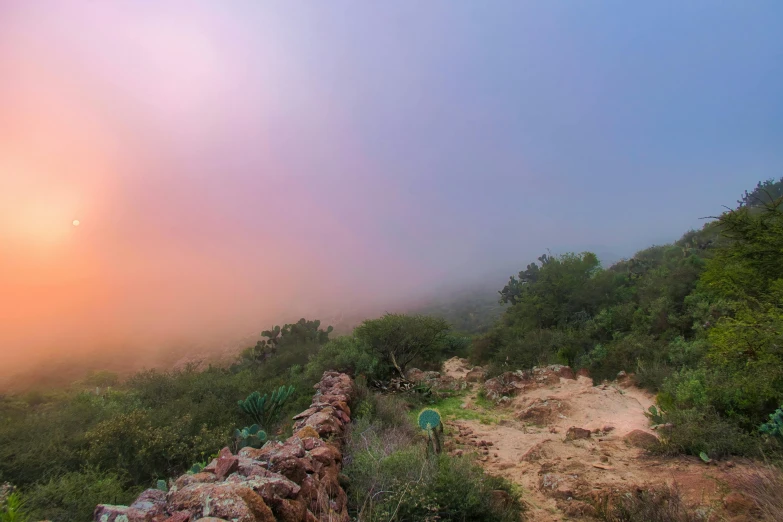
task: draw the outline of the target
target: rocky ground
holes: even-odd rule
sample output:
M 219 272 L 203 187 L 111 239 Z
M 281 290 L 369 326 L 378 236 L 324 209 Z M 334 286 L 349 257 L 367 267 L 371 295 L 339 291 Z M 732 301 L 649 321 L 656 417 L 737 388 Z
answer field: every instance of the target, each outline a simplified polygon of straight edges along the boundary
M 519 485 L 529 506 L 528 519 L 538 521 L 593 520 L 596 500 L 608 494 L 663 484 L 676 484 L 685 502 L 705 515 L 705 520 L 754 520 L 747 499 L 730 488 L 732 474 L 750 464 L 729 461 L 708 465 L 697 458 L 684 457 L 666 458 L 651 456 L 645 449 L 658 438 L 644 412 L 655 402 L 652 395 L 633 386 L 630 378 L 621 375 L 619 381 L 595 386 L 587 374 L 576 375 L 567 366 L 552 366 L 527 372 L 509 372 L 479 384 L 469 384 L 461 408 L 491 414 L 491 420 L 446 419 L 449 451 L 456 453 L 477 452 L 481 463 L 489 472 L 506 477 Z M 441 380 L 476 381 L 483 370 L 471 367 L 465 360 L 455 358 L 445 364 Z M 493 402 L 478 399 L 478 392 L 483 389 L 485 396 Z

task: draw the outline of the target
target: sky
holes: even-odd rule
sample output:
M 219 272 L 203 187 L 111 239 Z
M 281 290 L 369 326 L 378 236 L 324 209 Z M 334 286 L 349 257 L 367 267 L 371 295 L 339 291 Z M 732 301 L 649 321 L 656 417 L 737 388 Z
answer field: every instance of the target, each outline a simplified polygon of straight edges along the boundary
M 352 310 L 370 314 L 413 298 L 431 288 L 465 284 L 489 274 L 511 274 L 545 252 L 593 250 L 619 258 L 652 244 L 671 241 L 736 200 L 759 180 L 783 176 L 783 3 L 776 1 L 733 2 L 515 1 L 276 2 L 0 0 L 0 351 L 15 366 L 121 344 L 127 350 L 254 331 L 307 314 Z

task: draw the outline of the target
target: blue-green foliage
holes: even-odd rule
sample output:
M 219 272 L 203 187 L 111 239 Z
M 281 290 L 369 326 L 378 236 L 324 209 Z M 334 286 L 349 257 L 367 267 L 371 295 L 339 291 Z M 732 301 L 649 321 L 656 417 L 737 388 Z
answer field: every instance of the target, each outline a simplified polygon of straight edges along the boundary
M 168 492 L 168 487 L 166 481 L 162 479 L 158 479 L 156 483 L 156 489 L 160 490 L 164 492 Z
M 773 413 L 769 415 L 770 420 L 759 427 L 759 431 L 763 433 L 774 437 L 782 441 L 783 441 L 783 405 Z
M 260 448 L 267 439 L 267 435 L 265 431 L 261 430 L 259 424 L 254 424 L 251 426 L 242 428 L 242 430 L 236 429 L 234 432 L 235 443 L 238 450 L 245 447 Z
M 418 417 L 418 425 L 422 430 L 435 429 L 439 427 L 441 422 L 441 418 L 439 413 L 433 409 L 428 408 L 421 411 Z
M 253 392 L 244 400 L 238 401 L 238 404 L 244 412 L 248 414 L 258 425 L 268 428 L 276 420 L 279 415 L 283 405 L 293 393 L 295 388 L 291 385 L 287 386 L 282 386 L 271 393 L 261 396 L 258 391 Z

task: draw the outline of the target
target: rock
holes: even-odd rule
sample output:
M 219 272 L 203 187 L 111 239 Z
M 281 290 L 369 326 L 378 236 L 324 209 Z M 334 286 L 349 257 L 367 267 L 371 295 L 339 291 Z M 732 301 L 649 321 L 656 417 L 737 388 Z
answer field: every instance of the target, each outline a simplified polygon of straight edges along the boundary
M 304 427 L 309 426 L 313 428 L 322 438 L 334 435 L 340 435 L 342 432 L 342 422 L 338 420 L 327 412 L 321 411 L 309 417 L 306 421 Z
M 586 429 L 571 426 L 567 431 L 565 441 L 571 441 L 581 439 L 586 439 L 591 437 L 591 431 Z
M 172 492 L 169 497 L 168 507 L 169 511 L 187 511 L 193 519 L 200 519 L 206 516 L 214 516 L 239 522 L 274 522 L 274 516 L 261 497 L 248 487 L 240 484 L 226 483 L 195 483 L 177 491 Z
M 584 377 L 589 378 L 591 377 L 588 369 L 586 368 L 580 368 L 576 373 L 576 377 Z
M 655 445 L 659 442 L 657 437 L 650 433 L 638 429 L 630 432 L 623 437 L 626 442 L 632 446 L 644 449 L 648 449 Z
M 166 503 L 166 492 L 156 489 L 148 489 L 143 492 L 129 507 L 127 511 L 128 522 L 153 522 L 156 518 L 159 519 L 165 513 Z
M 723 499 L 723 503 L 726 510 L 728 512 L 732 515 L 741 515 L 750 513 L 755 507 L 755 503 L 744 494 L 737 492 L 731 492 Z
M 306 520 L 307 507 L 302 500 L 275 499 L 271 501 L 271 508 L 278 522 L 300 522 Z
M 426 378 L 426 373 L 423 371 L 416 368 L 411 368 L 405 372 L 406 374 L 406 378 L 410 381 L 416 383 L 423 382 Z
M 617 382 L 618 381 L 621 381 L 627 378 L 627 372 L 623 371 L 619 371 L 616 377 Z
M 128 520 L 127 514 L 128 508 L 127 506 L 121 506 L 100 504 L 94 509 L 93 520 L 96 522 L 127 522 Z
M 575 376 L 574 371 L 568 366 L 562 365 L 550 365 L 547 369 L 557 375 L 561 378 L 574 380 Z
M 603 426 L 602 430 L 604 433 L 608 433 L 614 430 L 615 429 L 614 426 L 610 425 L 606 425 L 604 426 Z
M 575 477 L 554 473 L 542 473 L 539 478 L 539 489 L 553 497 L 563 499 L 573 498 L 575 495 L 574 491 L 576 490 Z
M 191 519 L 190 513 L 182 511 L 174 513 L 168 518 L 163 521 L 165 522 L 189 522 Z M 205 521 L 206 519 L 202 517 L 201 521 Z
M 518 412 L 516 416 L 520 420 L 531 422 L 536 425 L 543 426 L 556 419 L 558 415 L 562 414 L 568 411 L 567 404 L 561 401 L 555 400 L 549 400 L 537 399 L 535 402 Z
M 215 474 L 218 480 L 223 480 L 232 473 L 238 470 L 239 466 L 238 458 L 234 456 L 225 456 L 221 455 L 217 460 L 215 471 Z
M 500 400 L 503 396 L 512 396 L 517 394 L 524 389 L 524 382 L 529 381 L 529 376 L 523 372 L 506 372 L 494 378 L 485 381 L 483 386 L 486 396 L 491 400 L 496 401 Z
M 328 444 L 321 446 L 310 451 L 310 456 L 314 459 L 324 464 L 329 465 L 341 461 L 341 454 L 339 450 L 332 445 Z
M 186 486 L 193 483 L 202 483 L 215 482 L 218 480 L 216 475 L 213 473 L 202 472 L 195 474 L 185 474 L 179 477 L 175 482 L 175 489 L 181 489 Z
M 548 444 L 554 442 L 550 439 L 546 439 L 536 444 L 523 454 L 520 460 L 527 462 L 533 462 L 544 459 L 549 458 L 549 454 L 547 452 L 546 447 Z
M 480 367 L 475 367 L 469 371 L 465 376 L 465 382 L 480 382 L 486 379 L 486 375 L 487 373 L 485 369 Z

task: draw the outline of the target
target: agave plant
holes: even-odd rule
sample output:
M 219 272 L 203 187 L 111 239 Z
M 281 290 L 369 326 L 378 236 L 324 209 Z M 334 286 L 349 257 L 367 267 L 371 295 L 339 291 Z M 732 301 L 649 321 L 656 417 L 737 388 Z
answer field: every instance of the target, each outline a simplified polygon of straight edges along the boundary
M 234 436 L 236 442 L 237 450 L 241 449 L 245 447 L 260 448 L 267 439 L 267 435 L 265 431 L 261 430 L 259 424 L 255 424 L 251 426 L 240 429 L 235 429 Z
M 293 386 L 282 386 L 269 394 L 262 395 L 257 391 L 253 392 L 244 400 L 238 401 L 238 404 L 244 412 L 251 416 L 255 423 L 266 428 L 279 416 L 283 404 L 288 400 L 295 390 Z

